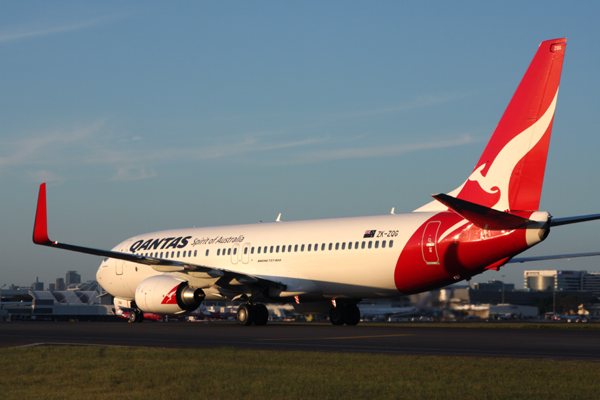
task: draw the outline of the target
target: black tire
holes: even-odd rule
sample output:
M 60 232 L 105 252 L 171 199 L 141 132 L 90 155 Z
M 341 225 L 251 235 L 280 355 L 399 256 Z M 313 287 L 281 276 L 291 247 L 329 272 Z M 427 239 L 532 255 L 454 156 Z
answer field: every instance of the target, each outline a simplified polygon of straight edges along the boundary
M 357 325 L 360 321 L 360 317 L 361 317 L 359 308 L 355 305 L 349 305 L 346 309 L 346 317 L 345 324 L 350 326 L 354 326 Z
M 244 325 L 246 326 L 251 325 L 254 319 L 254 310 L 252 306 L 248 304 L 242 304 L 238 309 L 237 315 L 236 317 L 237 321 L 240 325 Z
M 135 322 L 139 323 L 143 322 L 144 318 L 143 312 L 141 310 L 137 310 L 136 313 L 138 316 L 137 321 Z
M 345 310 L 341 307 L 332 307 L 331 311 L 330 312 L 330 322 L 334 325 L 342 325 L 345 323 L 346 315 Z
M 254 320 L 254 324 L 258 326 L 262 326 L 267 324 L 268 320 L 268 316 L 269 316 L 267 307 L 263 304 L 256 304 L 254 307 L 254 313 L 255 311 Z
M 129 314 L 129 322 L 132 323 L 141 323 L 143 320 L 143 312 L 141 311 L 142 310 L 132 309 Z

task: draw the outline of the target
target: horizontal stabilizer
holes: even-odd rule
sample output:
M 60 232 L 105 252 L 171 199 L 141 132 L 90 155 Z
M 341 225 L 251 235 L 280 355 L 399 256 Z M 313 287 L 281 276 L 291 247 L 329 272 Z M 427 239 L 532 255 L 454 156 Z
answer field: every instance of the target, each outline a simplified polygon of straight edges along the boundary
M 434 194 L 432 197 L 466 219 L 482 229 L 491 230 L 503 230 L 522 229 L 536 222 L 519 216 L 503 212 L 444 194 Z
M 551 227 L 564 225 L 577 223 L 589 221 L 596 220 L 600 219 L 600 214 L 595 214 L 591 215 L 586 215 L 582 216 L 570 217 L 551 219 Z
M 600 256 L 600 252 L 591 252 L 589 253 L 579 253 L 571 254 L 551 255 L 546 256 L 526 257 L 522 257 L 514 258 L 507 262 L 507 264 L 512 263 L 520 263 L 536 261 L 543 261 L 561 259 L 566 259 L 586 257 Z

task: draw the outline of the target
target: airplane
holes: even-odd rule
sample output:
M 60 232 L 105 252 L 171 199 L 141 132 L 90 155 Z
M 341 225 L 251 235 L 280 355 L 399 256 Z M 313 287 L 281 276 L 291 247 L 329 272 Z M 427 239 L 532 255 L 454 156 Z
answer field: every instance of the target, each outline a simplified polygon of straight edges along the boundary
M 554 219 L 548 212 L 539 210 L 539 205 L 566 44 L 565 38 L 542 42 L 474 169 L 462 185 L 447 194 L 434 194 L 432 201 L 410 213 L 314 220 L 265 223 L 169 230 L 137 235 L 121 242 L 110 251 L 50 241 L 48 235 L 45 182 L 40 187 L 33 236 L 35 244 L 104 257 L 96 274 L 97 281 L 104 289 L 131 308 L 130 321 L 141 321 L 144 312 L 159 314 L 183 314 L 196 310 L 204 300 L 225 300 L 241 302 L 236 318 L 240 325 L 265 325 L 268 320 L 267 303 L 292 303 L 299 312 L 328 314 L 333 325 L 357 325 L 361 318 L 357 305 L 362 299 L 400 296 L 428 291 L 468 279 L 487 270 L 497 270 L 509 263 L 558 258 L 600 255 L 592 253 L 520 258 L 514 257 L 545 240 L 553 227 L 599 219 L 599 214 Z

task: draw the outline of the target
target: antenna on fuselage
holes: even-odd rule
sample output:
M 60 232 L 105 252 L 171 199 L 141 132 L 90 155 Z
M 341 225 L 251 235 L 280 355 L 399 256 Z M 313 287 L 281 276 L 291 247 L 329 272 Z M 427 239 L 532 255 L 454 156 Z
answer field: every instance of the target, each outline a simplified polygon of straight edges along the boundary
M 281 219 L 281 213 L 279 213 L 278 218 L 277 216 L 276 222 L 281 222 L 280 217 Z
M 391 212 L 392 216 L 393 215 L 395 214 L 394 210 L 395 212 L 395 207 L 392 207 Z

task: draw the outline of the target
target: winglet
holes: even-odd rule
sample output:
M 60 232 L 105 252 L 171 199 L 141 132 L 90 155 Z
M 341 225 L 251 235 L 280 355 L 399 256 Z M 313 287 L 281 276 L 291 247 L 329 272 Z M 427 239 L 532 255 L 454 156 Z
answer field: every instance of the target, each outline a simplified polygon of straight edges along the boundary
M 46 184 L 42 183 L 40 187 L 34 228 L 33 235 L 33 243 L 41 245 L 47 245 L 51 243 L 47 231 L 47 218 L 46 195 Z
M 516 215 L 503 212 L 464 200 L 459 199 L 445 194 L 434 194 L 432 197 L 466 219 L 482 229 L 493 230 L 508 230 L 524 228 L 528 226 L 533 221 Z

